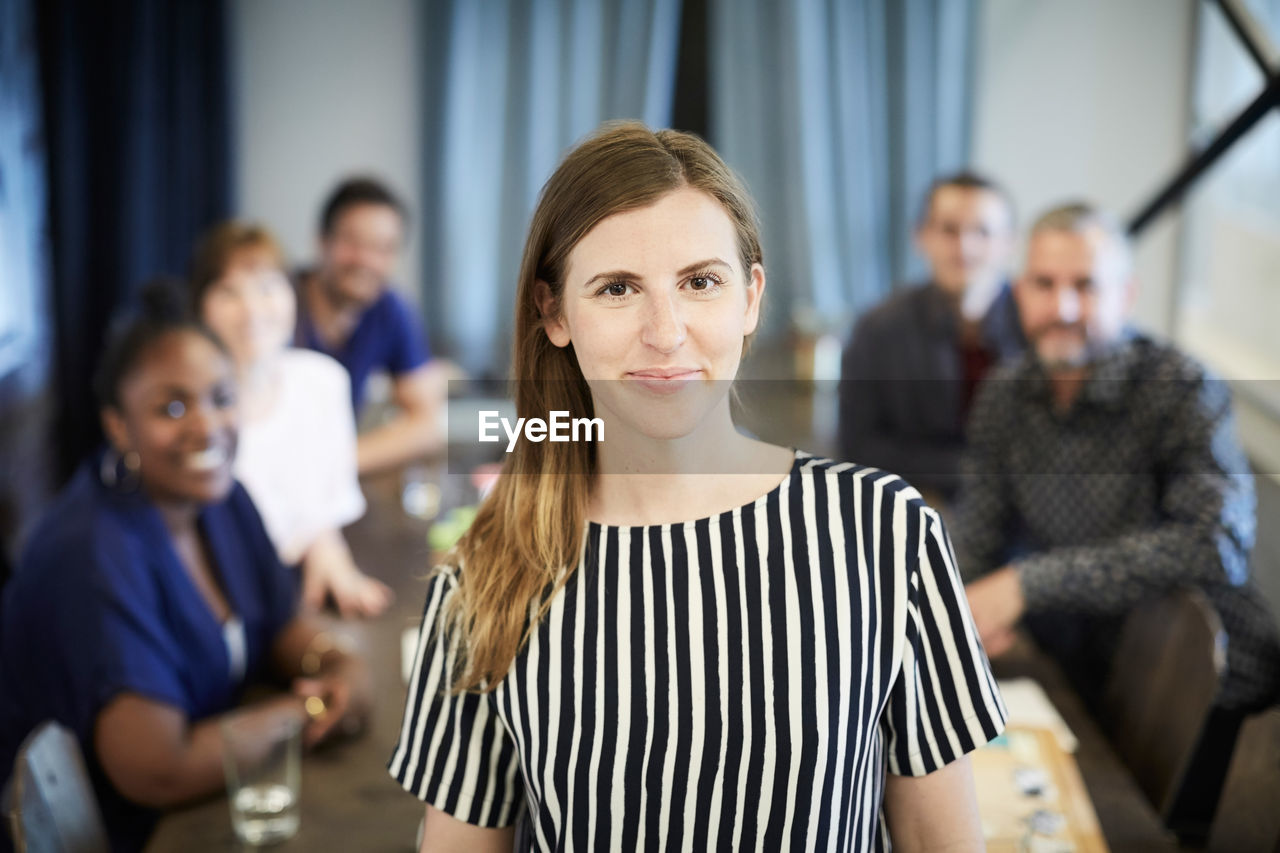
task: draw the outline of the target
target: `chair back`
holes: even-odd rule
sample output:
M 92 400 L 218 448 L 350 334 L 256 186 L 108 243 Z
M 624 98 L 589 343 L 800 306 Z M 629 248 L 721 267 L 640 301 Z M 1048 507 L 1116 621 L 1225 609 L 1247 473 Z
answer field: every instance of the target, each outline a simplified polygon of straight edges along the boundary
M 1226 636 L 1217 613 L 1201 591 L 1183 590 L 1142 605 L 1131 612 L 1124 622 L 1103 699 L 1103 708 L 1113 745 L 1164 822 L 1182 837 L 1202 840 L 1206 837 L 1236 732 L 1229 720 L 1221 724 L 1214 704 L 1225 668 Z M 1203 765 L 1216 761 L 1222 766 L 1215 772 Z M 1207 754 L 1210 747 L 1226 754 Z
M 82 758 L 78 742 L 68 729 L 49 720 L 36 728 L 21 745 L 15 764 L 7 808 L 16 849 L 22 853 L 108 853 L 109 847 L 103 821 Z
M 1280 853 L 1280 728 L 1280 706 L 1252 716 L 1243 723 L 1226 779 L 1209 842 L 1209 850 L 1215 853 Z

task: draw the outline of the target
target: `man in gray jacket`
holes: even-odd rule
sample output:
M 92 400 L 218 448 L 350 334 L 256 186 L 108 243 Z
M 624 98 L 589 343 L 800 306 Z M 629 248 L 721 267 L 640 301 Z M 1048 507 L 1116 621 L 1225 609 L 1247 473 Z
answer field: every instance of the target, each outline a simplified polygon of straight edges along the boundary
M 989 179 L 966 171 L 937 179 L 924 200 L 915 235 L 917 248 L 930 264 L 930 281 L 898 291 L 859 319 L 844 353 L 840 387 L 839 453 L 842 459 L 879 467 L 902 476 L 934 500 L 949 501 L 957 488 L 965 418 L 975 386 L 991 366 L 1022 351 L 1024 341 L 1006 279 L 1014 241 L 1013 209 L 1007 194 Z

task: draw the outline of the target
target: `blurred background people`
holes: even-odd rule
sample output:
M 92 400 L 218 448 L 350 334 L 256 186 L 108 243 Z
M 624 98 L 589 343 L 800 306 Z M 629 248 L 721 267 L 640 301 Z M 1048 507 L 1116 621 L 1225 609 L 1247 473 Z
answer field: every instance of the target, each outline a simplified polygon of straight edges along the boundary
M 1136 605 L 1185 585 L 1203 589 L 1219 613 L 1228 636 L 1227 671 L 1218 702 L 1227 709 L 1264 707 L 1280 690 L 1280 649 L 1269 613 L 1250 581 L 1248 560 L 1256 529 L 1253 479 L 1236 438 L 1228 388 L 1188 355 L 1133 330 L 1127 323 L 1136 293 L 1126 236 L 1110 217 L 1087 204 L 1069 204 L 1046 212 L 1031 228 L 1026 263 L 1014 290 L 1030 349 L 1018 362 L 1001 368 L 983 383 L 974 407 L 955 529 L 958 561 L 968 581 L 967 596 L 986 649 L 996 658 L 1012 644 L 1014 626 L 1025 624 L 1038 644 L 1058 659 L 1082 696 L 1096 701 L 1107 674 L 1123 615 Z
M 297 344 L 334 357 L 350 373 L 352 407 L 359 417 L 366 397 L 368 379 L 375 371 L 385 371 L 391 377 L 391 398 L 397 410 L 390 420 L 363 433 L 359 438 L 357 460 L 360 473 L 392 468 L 432 452 L 441 446 L 443 408 L 448 381 L 440 363 L 433 363 L 421 322 L 406 301 L 390 285 L 404 241 L 407 212 L 402 202 L 386 187 L 372 178 L 351 178 L 335 188 L 325 203 L 320 217 L 319 258 L 316 266 L 298 274 Z
M 213 227 L 203 236 L 194 253 L 190 269 L 192 302 L 197 313 L 228 347 L 236 365 L 242 423 L 234 473 L 253 498 L 284 565 L 298 565 L 302 573 L 302 602 L 318 609 L 330 595 L 343 616 L 374 616 L 385 610 L 390 600 L 390 589 L 359 571 L 340 529 L 363 515 L 366 504 L 357 478 L 355 426 L 349 376 L 339 363 L 321 353 L 289 346 L 295 326 L 296 300 L 275 238 L 261 226 L 231 221 Z
M 915 246 L 929 263 L 930 280 L 897 292 L 859 318 L 844 352 L 841 375 L 838 436 L 840 458 L 895 472 L 935 497 L 948 501 L 956 491 L 965 420 L 976 385 L 991 366 L 1022 351 L 1024 342 L 1006 277 L 1015 239 L 1013 206 L 1006 192 L 990 179 L 969 171 L 937 178 L 922 202 L 915 235 Z
M 372 688 L 361 661 L 328 641 L 317 671 L 303 679 L 302 658 L 329 634 L 295 610 L 296 593 L 247 493 L 233 478 L 238 420 L 234 364 L 214 335 L 184 315 L 185 294 L 165 284 L 147 291 L 142 313 L 115 333 L 98 374 L 101 415 L 109 444 L 86 461 L 38 524 L 4 593 L 0 629 L 0 776 L 9 777 L 20 741 L 40 722 L 54 719 L 72 730 L 80 742 L 115 851 L 141 849 L 161 810 L 216 792 L 224 785 L 220 716 L 237 705 L 245 684 L 265 678 L 295 679 L 291 690 L 251 705 L 246 713 L 264 726 L 282 717 L 306 721 L 309 744 L 326 736 L 340 720 L 359 719 L 368 709 Z M 326 710 L 311 717 L 305 712 L 305 696 L 321 696 Z

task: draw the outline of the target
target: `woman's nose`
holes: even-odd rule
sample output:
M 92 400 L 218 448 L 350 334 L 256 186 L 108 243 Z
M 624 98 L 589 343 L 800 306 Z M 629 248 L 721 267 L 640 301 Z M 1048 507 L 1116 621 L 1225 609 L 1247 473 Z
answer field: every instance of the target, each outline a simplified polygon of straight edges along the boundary
M 214 433 L 220 420 L 220 412 L 211 400 L 193 403 L 184 422 L 188 434 L 198 439 L 206 439 Z
M 683 343 L 687 335 L 686 325 L 674 298 L 668 295 L 656 296 L 652 301 L 642 336 L 642 343 L 664 353 L 674 352 Z

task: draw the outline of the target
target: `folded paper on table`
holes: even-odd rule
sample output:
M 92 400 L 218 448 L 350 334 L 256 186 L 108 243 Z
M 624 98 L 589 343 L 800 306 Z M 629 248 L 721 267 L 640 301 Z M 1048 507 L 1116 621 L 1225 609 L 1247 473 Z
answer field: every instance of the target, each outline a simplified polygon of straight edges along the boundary
M 1108 849 L 1091 802 L 1073 758 L 1059 744 L 1058 737 L 1049 729 L 1031 729 L 1009 726 L 1002 735 L 970 755 L 986 847 L 992 853 L 1105 853 Z

